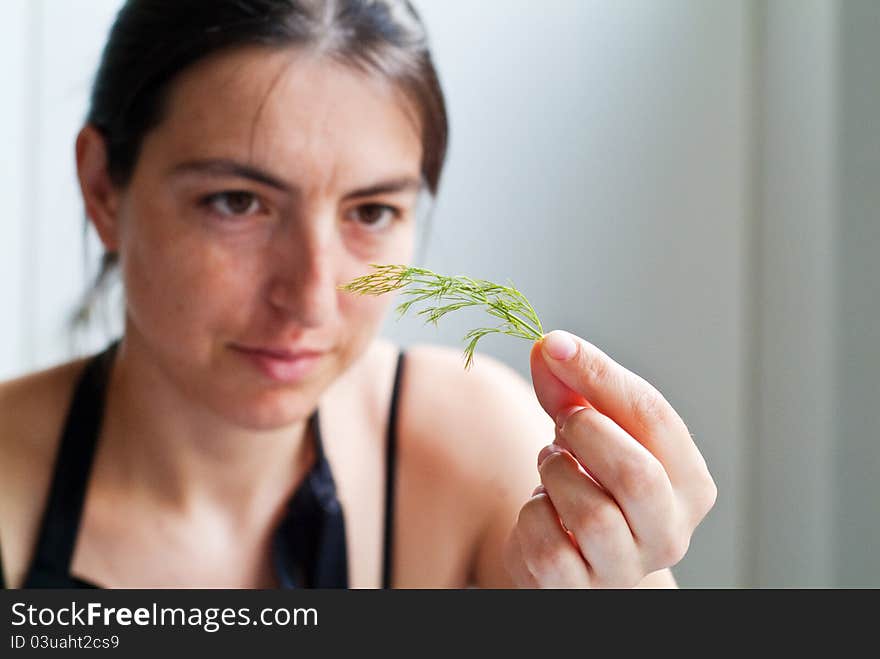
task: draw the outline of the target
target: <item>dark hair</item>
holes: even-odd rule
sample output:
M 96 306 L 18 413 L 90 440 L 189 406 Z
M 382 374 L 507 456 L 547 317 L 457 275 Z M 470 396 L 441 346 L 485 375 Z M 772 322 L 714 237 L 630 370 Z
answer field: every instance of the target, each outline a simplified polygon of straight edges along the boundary
M 109 171 L 115 183 L 124 184 L 131 177 L 143 137 L 162 120 L 163 106 L 171 81 L 185 69 L 211 54 L 236 47 L 254 45 L 282 48 L 294 46 L 313 48 L 338 61 L 387 77 L 405 91 L 421 113 L 423 149 L 422 173 L 432 194 L 436 194 L 446 149 L 447 121 L 442 93 L 427 46 L 426 34 L 418 16 L 407 0 L 128 0 L 118 13 L 103 53 L 93 89 L 87 121 L 95 126 L 106 139 Z
M 161 122 L 171 83 L 184 70 L 213 53 L 256 44 L 272 48 L 302 47 L 316 50 L 338 62 L 384 77 L 403 91 L 420 115 L 423 152 L 421 167 L 423 179 L 432 195 L 436 195 L 447 148 L 448 126 L 444 98 L 429 50 L 425 29 L 414 7 L 406 0 L 127 0 L 117 15 L 104 48 L 92 91 L 90 108 L 86 120 L 102 134 L 106 144 L 108 173 L 115 185 L 125 186 L 132 176 L 145 135 Z M 116 261 L 115 254 L 105 254 L 95 285 L 76 315 L 75 323 L 87 319 L 91 305 Z

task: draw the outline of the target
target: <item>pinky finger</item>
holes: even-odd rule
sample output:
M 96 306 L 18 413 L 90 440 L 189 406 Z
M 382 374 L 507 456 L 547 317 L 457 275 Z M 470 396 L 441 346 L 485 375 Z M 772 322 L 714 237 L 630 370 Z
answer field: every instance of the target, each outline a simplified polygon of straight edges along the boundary
M 512 531 L 509 541 L 506 546 L 504 560 L 506 569 L 518 588 L 538 588 L 539 586 L 535 578 L 528 569 L 524 561 L 519 535 L 519 530 L 515 527 Z
M 555 509 L 546 494 L 538 494 L 526 502 L 520 512 L 516 529 L 520 543 L 524 563 L 539 585 L 546 588 L 589 587 L 590 583 L 588 566 L 561 523 Z

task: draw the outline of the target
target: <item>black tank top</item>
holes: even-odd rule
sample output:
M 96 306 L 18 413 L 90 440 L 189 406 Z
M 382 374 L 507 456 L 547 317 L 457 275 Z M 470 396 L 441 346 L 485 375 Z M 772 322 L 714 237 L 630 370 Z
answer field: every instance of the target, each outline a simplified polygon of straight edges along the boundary
M 103 415 L 107 384 L 118 340 L 88 361 L 77 383 L 68 412 L 35 551 L 22 588 L 99 588 L 70 574 L 70 565 L 75 547 L 89 476 Z M 344 518 L 331 470 L 323 449 L 317 408 L 308 421 L 315 444 L 315 461 L 288 503 L 286 512 L 272 539 L 272 563 L 281 588 L 348 588 L 348 567 Z M 400 350 L 395 371 L 388 426 L 386 452 L 384 542 L 382 573 L 382 588 L 391 588 L 392 546 L 396 452 L 396 425 L 400 382 L 405 353 Z M 0 562 L 0 585 L 6 586 Z

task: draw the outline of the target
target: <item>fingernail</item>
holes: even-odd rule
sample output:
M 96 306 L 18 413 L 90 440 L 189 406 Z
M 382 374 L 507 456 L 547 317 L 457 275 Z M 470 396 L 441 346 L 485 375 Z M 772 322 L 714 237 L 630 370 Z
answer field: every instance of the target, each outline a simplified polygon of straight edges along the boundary
M 546 490 L 543 484 L 539 484 L 534 490 L 531 495 L 533 497 L 539 494 L 540 494 L 546 493 Z
M 583 406 L 579 406 L 571 406 L 562 410 L 556 417 L 555 422 L 558 430 L 562 430 L 563 427 L 568 418 L 578 411 L 586 408 Z
M 546 353 L 555 360 L 564 361 L 573 357 L 577 351 L 577 346 L 572 336 L 566 332 L 559 330 L 554 330 L 544 336 L 543 341 L 543 346 Z
M 558 453 L 562 451 L 560 447 L 554 444 L 549 444 L 542 449 L 539 453 L 537 461 L 538 467 L 539 468 L 545 459 L 554 453 Z

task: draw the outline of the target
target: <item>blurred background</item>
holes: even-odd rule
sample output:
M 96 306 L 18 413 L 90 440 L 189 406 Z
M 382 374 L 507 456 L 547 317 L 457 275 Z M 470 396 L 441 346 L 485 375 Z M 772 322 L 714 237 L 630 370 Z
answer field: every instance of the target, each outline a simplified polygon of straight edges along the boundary
M 547 329 L 565 328 L 589 340 L 658 387 L 687 422 L 719 485 L 719 502 L 694 535 L 688 556 L 673 570 L 683 587 L 880 587 L 880 286 L 880 83 L 880 1 L 859 0 L 415 0 L 429 30 L 451 117 L 451 148 L 423 262 L 437 271 L 512 282 L 532 300 Z M 61 361 L 104 340 L 73 344 L 66 326 L 101 253 L 93 236 L 84 244 L 82 205 L 75 182 L 73 148 L 101 47 L 120 0 L 4 0 L 0 59 L 4 64 L 4 100 L 0 105 L 0 193 L 8 205 L 0 221 L 0 380 Z M 384 332 L 404 345 L 429 341 L 459 348 L 469 320 L 449 317 L 437 329 L 390 315 Z M 489 337 L 481 348 L 529 377 L 527 342 Z

